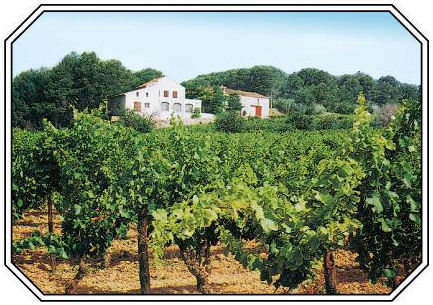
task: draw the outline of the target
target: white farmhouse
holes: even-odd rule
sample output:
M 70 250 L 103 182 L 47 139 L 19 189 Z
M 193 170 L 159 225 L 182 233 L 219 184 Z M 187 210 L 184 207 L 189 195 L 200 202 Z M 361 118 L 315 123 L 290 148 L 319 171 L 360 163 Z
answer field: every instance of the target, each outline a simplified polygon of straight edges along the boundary
M 163 76 L 163 77 L 153 79 L 139 86 L 133 90 L 120 95 L 111 100 L 111 104 L 124 105 L 126 109 L 132 110 L 142 115 L 150 116 L 151 115 L 159 119 L 168 119 L 173 115 L 183 118 L 190 118 L 195 108 L 197 108 L 201 111 L 201 100 L 195 99 L 185 99 L 185 88 L 176 82 L 167 77 Z
M 269 97 L 267 97 L 255 92 L 250 92 L 238 90 L 231 89 L 221 86 L 221 88 L 224 94 L 228 95 L 232 94 L 236 94 L 240 96 L 240 101 L 243 107 L 241 111 L 242 115 L 247 116 L 254 116 L 262 118 L 266 118 L 269 117 L 269 107 L 270 109 Z

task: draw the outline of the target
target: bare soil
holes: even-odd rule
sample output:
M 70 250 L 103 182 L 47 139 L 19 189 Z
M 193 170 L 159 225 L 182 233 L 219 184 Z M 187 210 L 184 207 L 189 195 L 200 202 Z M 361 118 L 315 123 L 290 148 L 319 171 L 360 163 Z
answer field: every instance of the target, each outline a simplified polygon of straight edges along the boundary
M 137 246 L 137 234 L 134 226 L 130 226 L 126 240 L 115 240 L 103 259 L 95 259 L 87 261 L 88 271 L 76 288 L 75 293 L 82 294 L 140 294 L 140 287 L 138 273 Z M 316 277 L 303 283 L 296 289 L 291 291 L 282 287 L 276 291 L 273 286 L 261 281 L 259 271 L 250 271 L 246 269 L 231 256 L 225 256 L 222 252 L 222 246 L 214 246 L 212 250 L 212 272 L 210 278 L 210 286 L 213 294 L 272 294 L 276 293 L 307 294 L 324 294 L 324 279 L 321 271 Z M 76 274 L 78 267 L 77 262 L 70 260 L 62 260 L 58 262 L 57 269 L 53 272 L 50 267 L 48 254 L 45 249 L 39 248 L 34 250 L 26 250 L 21 254 L 14 254 L 13 259 L 16 266 L 46 294 L 64 294 L 66 286 L 70 284 Z M 197 294 L 195 279 L 188 271 L 180 257 L 177 247 L 171 246 L 166 251 L 164 259 L 158 263 L 151 261 L 151 293 L 156 294 Z M 336 261 L 338 282 L 337 288 L 340 294 L 387 294 L 392 290 L 380 283 L 372 284 L 361 269 L 356 261 L 356 254 L 348 251 L 338 250 L 335 257 Z M 48 231 L 46 211 L 32 211 L 25 214 L 23 218 L 15 223 L 13 227 L 13 241 L 28 237 L 33 232 L 37 230 L 44 234 Z M 61 233 L 61 216 L 55 215 L 55 233 Z

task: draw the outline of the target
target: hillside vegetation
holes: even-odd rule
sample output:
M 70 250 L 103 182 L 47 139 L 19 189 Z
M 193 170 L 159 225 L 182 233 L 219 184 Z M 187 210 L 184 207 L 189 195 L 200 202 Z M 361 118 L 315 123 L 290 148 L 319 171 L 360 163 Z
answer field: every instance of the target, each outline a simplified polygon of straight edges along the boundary
M 161 76 L 162 72 L 149 68 L 134 72 L 124 67 L 119 60 L 102 60 L 93 52 L 86 52 L 79 54 L 72 52 L 64 57 L 60 63 L 50 69 L 46 68 L 25 71 L 13 78 L 12 104 L 13 108 L 12 117 L 12 126 L 30 129 L 40 129 L 42 125 L 42 119 L 46 118 L 57 127 L 68 126 L 72 120 L 74 109 L 80 110 L 98 108 L 107 99 L 118 94 L 128 91 L 149 80 Z
M 251 68 L 236 69 L 200 75 L 181 84 L 187 88 L 187 93 L 190 98 L 201 98 L 206 103 L 210 104 L 217 103 L 212 95 L 218 93 L 218 87 L 223 86 L 240 90 L 256 92 L 266 96 L 271 97 L 273 105 L 281 111 L 286 112 L 291 108 L 312 114 L 315 108 L 322 105 L 328 112 L 345 113 L 352 113 L 356 106 L 356 98 L 360 92 L 364 93 L 368 102 L 377 105 L 394 104 L 404 99 L 419 99 L 420 93 L 418 86 L 402 83 L 391 76 L 385 76 L 376 80 L 367 74 L 360 72 L 339 76 L 332 75 L 325 71 L 313 68 L 308 68 L 289 74 L 273 66 L 255 66 Z
M 391 76 L 386 76 L 376 80 L 366 74 L 359 72 L 352 75 L 334 76 L 322 70 L 309 68 L 290 74 L 271 66 L 256 66 L 251 68 L 237 69 L 203 75 L 182 83 L 186 88 L 187 97 L 202 99 L 204 112 L 218 113 L 224 110 L 224 103 L 231 101 L 221 93 L 219 86 L 223 85 L 230 88 L 256 92 L 271 97 L 272 106 L 284 113 L 294 110 L 302 113 L 311 114 L 326 112 L 334 112 L 342 114 L 352 113 L 356 105 L 355 101 L 360 92 L 364 93 L 369 104 L 382 105 L 395 104 L 404 99 L 419 99 L 420 92 L 418 86 L 401 83 Z M 50 69 L 46 68 L 24 71 L 13 78 L 12 113 L 12 126 L 30 129 L 41 129 L 42 119 L 46 118 L 57 127 L 66 127 L 72 122 L 73 108 L 80 111 L 98 108 L 106 100 L 116 95 L 133 89 L 140 84 L 156 77 L 162 76 L 162 72 L 149 68 L 134 72 L 127 69 L 119 60 L 101 60 L 94 52 L 86 52 L 79 54 L 73 52 L 64 57 L 57 65 Z

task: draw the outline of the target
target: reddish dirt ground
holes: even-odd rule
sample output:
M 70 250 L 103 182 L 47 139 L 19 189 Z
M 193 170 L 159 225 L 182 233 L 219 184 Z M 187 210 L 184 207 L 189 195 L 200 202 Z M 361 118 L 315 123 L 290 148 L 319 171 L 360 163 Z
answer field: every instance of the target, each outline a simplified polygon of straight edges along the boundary
M 76 293 L 83 294 L 140 294 L 139 288 L 137 252 L 137 236 L 135 228 L 131 227 L 126 240 L 116 240 L 109 249 L 105 257 L 105 268 L 101 267 L 101 261 L 92 260 L 87 262 L 88 271 L 76 288 Z M 214 246 L 212 250 L 212 272 L 210 278 L 210 284 L 211 292 L 217 294 L 272 294 L 276 293 L 309 294 L 324 294 L 324 280 L 321 271 L 314 279 L 305 281 L 296 289 L 291 291 L 281 288 L 276 291 L 274 287 L 260 280 L 259 272 L 247 270 L 230 255 L 226 257 L 222 252 L 221 246 Z M 13 254 L 14 264 L 46 294 L 64 294 L 66 286 L 70 284 L 76 273 L 78 268 L 75 262 L 68 260 L 59 261 L 56 270 L 52 272 L 49 263 L 49 257 L 45 249 L 40 248 L 33 250 L 26 250 L 21 254 Z M 194 275 L 188 272 L 184 263 L 179 257 L 178 249 L 173 246 L 167 249 L 164 259 L 159 263 L 151 262 L 151 292 L 155 294 L 193 294 L 197 293 Z M 343 294 L 387 294 L 392 290 L 380 283 L 371 284 L 356 262 L 356 254 L 348 251 L 338 250 L 335 257 L 337 267 L 338 291 Z M 32 211 L 25 214 L 23 218 L 15 223 L 13 229 L 13 241 L 28 237 L 33 232 L 37 230 L 43 233 L 47 232 L 47 219 L 46 212 L 40 211 Z M 55 219 L 55 233 L 61 233 L 61 218 L 56 214 Z

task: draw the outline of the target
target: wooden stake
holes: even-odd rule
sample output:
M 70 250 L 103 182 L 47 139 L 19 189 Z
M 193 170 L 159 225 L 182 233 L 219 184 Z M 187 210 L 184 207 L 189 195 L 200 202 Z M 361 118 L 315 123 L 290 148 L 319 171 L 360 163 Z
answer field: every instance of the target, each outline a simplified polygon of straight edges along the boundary
M 148 224 L 147 219 L 147 209 L 143 208 L 140 212 L 138 218 L 137 228 L 138 232 L 138 244 L 139 266 L 139 275 L 141 290 L 142 294 L 150 294 L 150 275 L 149 264 L 148 243 L 147 228 Z
M 53 214 L 53 203 L 51 199 L 49 199 L 47 204 L 48 206 L 48 231 L 51 235 L 52 234 L 54 233 Z M 51 270 L 53 273 L 56 269 L 56 257 L 54 254 L 50 254 L 49 257 L 51 269 Z
M 325 253 L 324 260 L 324 268 L 325 286 L 326 294 L 338 294 L 337 287 L 337 283 L 336 268 L 334 259 L 334 255 L 332 251 L 328 251 Z

